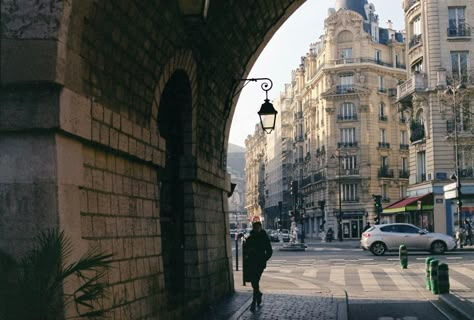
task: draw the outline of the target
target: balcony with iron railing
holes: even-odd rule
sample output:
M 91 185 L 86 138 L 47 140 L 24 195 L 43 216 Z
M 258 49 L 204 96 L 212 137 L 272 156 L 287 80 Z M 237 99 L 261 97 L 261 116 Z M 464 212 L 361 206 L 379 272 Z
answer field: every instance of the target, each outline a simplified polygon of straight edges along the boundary
M 413 119 L 410 123 L 410 132 L 411 130 L 410 137 L 410 141 L 413 143 L 417 141 L 423 140 L 425 137 L 425 129 L 423 124 L 414 120 Z
M 295 120 L 302 119 L 303 119 L 303 112 L 299 111 L 300 112 L 295 112 L 294 114 L 294 118 Z
M 318 172 L 313 175 L 313 180 L 314 182 L 318 182 L 321 181 L 326 180 L 326 176 L 324 172 Z
M 343 94 L 352 93 L 354 92 L 353 85 L 351 84 L 347 84 L 345 85 L 337 85 L 336 88 L 336 94 Z
M 397 86 L 397 102 L 404 102 L 407 100 L 411 100 L 411 96 L 414 92 L 419 91 L 424 91 L 427 87 L 425 79 L 425 73 L 414 72 L 408 80 Z
M 470 38 L 471 34 L 471 28 L 468 24 L 464 23 L 447 28 L 447 37 L 450 38 Z
M 386 142 L 379 142 L 378 145 L 379 149 L 389 149 L 390 147 L 390 143 Z
M 352 169 L 341 169 L 341 176 L 355 176 L 359 175 L 359 169 L 355 168 L 350 168 Z
M 420 173 L 422 174 L 418 174 L 416 180 L 417 183 L 421 183 L 426 181 L 426 173 Z
M 416 34 L 418 35 L 413 35 L 411 39 L 410 40 L 408 45 L 409 49 L 411 49 L 419 45 L 422 45 L 423 43 L 423 35 L 421 34 Z
M 337 147 L 340 148 L 353 148 L 358 147 L 358 142 L 338 142 Z
M 349 198 L 344 198 L 343 197 L 342 202 L 347 203 L 358 203 L 360 201 L 359 197 L 347 197 Z
M 474 178 L 474 172 L 473 167 L 464 167 L 466 168 L 461 168 L 459 171 L 459 176 L 462 178 Z
M 400 145 L 400 150 L 409 150 L 409 145 L 407 144 L 400 144 L 399 147 Z
M 381 199 L 382 203 L 383 202 L 389 203 L 390 202 L 390 198 L 387 196 L 383 196 Z
M 379 115 L 379 120 L 382 121 L 387 121 L 388 119 L 386 115 Z
M 357 120 L 357 114 L 350 114 L 346 115 L 338 114 L 337 116 L 337 120 L 340 121 L 353 121 Z
M 406 12 L 411 9 L 414 5 L 420 1 L 421 0 L 403 0 L 402 7 L 404 10 Z
M 410 174 L 409 175 L 409 171 L 407 170 L 402 170 L 404 169 L 400 170 L 399 171 L 399 178 L 408 179 Z
M 406 66 L 402 64 L 384 61 L 380 60 L 382 59 L 377 59 L 366 57 L 361 57 L 359 58 L 344 58 L 333 60 L 333 64 L 335 65 L 352 64 L 357 64 L 366 63 L 373 64 L 405 70 Z
M 324 154 L 325 154 L 325 146 L 322 146 L 316 150 L 316 156 L 320 156 Z
M 393 169 L 389 169 L 387 166 L 383 166 L 378 169 L 378 177 L 381 178 L 393 178 L 394 176 L 394 174 Z

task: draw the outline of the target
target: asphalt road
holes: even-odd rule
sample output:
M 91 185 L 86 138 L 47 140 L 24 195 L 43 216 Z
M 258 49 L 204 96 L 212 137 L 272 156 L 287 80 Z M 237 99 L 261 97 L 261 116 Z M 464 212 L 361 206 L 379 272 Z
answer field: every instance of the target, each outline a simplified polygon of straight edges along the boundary
M 299 291 L 309 293 L 313 291 L 328 292 L 334 289 L 344 289 L 348 295 L 350 320 L 369 319 L 382 320 L 410 320 L 427 319 L 431 320 L 446 319 L 443 315 L 435 306 L 434 297 L 425 287 L 424 271 L 426 258 L 433 255 L 427 252 L 410 252 L 408 259 L 408 269 L 401 269 L 398 256 L 398 252 L 388 253 L 383 256 L 376 256 L 357 247 L 357 242 L 343 244 L 339 243 L 325 244 L 309 244 L 305 252 L 278 251 L 282 244 L 273 243 L 274 253 L 262 278 L 261 285 L 264 291 L 271 292 L 295 292 Z M 474 291 L 474 252 L 463 252 L 455 251 L 441 255 L 433 256 L 441 262 L 449 264 L 451 288 Z M 241 268 L 241 257 L 239 257 L 239 267 Z

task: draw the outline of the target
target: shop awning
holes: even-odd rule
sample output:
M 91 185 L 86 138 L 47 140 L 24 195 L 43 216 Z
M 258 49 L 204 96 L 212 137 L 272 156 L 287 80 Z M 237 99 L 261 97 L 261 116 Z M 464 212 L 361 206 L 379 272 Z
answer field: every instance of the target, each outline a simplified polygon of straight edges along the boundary
M 404 198 L 394 203 L 383 209 L 383 214 L 401 213 L 405 212 L 414 211 L 418 211 L 418 201 L 421 201 L 422 206 L 422 210 L 433 210 L 433 193 L 429 193 L 424 195 Z

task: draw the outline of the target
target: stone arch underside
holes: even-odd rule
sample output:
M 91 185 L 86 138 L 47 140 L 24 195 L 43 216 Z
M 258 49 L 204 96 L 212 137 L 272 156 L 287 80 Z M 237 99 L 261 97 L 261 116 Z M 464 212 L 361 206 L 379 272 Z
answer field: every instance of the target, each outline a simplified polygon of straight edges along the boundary
M 81 250 L 94 245 L 114 253 L 114 268 L 108 276 L 111 294 L 102 307 L 115 314 L 116 318 L 131 319 L 146 317 L 161 319 L 198 312 L 199 307 L 216 300 L 233 289 L 231 259 L 225 208 L 230 185 L 223 158 L 237 98 L 230 99 L 235 89 L 235 79 L 246 77 L 261 51 L 281 25 L 304 1 L 298 0 L 275 1 L 271 0 L 211 1 L 205 22 L 183 16 L 178 5 L 163 1 L 82 1 L 40 0 L 32 11 L 29 1 L 19 1 L 16 8 L 1 11 L 5 22 L 2 47 L 0 131 L 10 133 L 1 143 L 11 147 L 26 135 L 29 145 L 38 142 L 40 132 L 42 147 L 53 150 L 47 156 L 35 155 L 36 166 L 16 160 L 27 156 L 31 149 L 26 143 L 18 149 L 6 148 L 11 163 L 19 163 L 8 176 L 0 175 L 0 197 L 8 197 L 10 204 L 21 200 L 41 202 L 47 223 L 31 223 L 30 234 L 54 224 L 67 231 Z M 182 151 L 179 177 L 185 184 L 183 199 L 184 208 L 185 256 L 184 272 L 190 293 L 188 303 L 180 310 L 167 310 L 165 297 L 159 171 L 166 166 L 167 141 L 161 132 L 157 121 L 163 92 L 176 70 L 184 70 L 190 80 L 191 102 L 182 140 L 186 146 Z M 2 201 L 2 225 L 19 225 L 19 207 L 7 207 Z M 14 252 L 14 244 L 21 239 L 15 231 L 8 231 L 0 241 L 0 246 Z M 28 176 L 20 182 L 12 178 L 29 167 Z M 44 186 L 35 192 L 17 192 L 18 188 L 26 186 L 37 188 Z

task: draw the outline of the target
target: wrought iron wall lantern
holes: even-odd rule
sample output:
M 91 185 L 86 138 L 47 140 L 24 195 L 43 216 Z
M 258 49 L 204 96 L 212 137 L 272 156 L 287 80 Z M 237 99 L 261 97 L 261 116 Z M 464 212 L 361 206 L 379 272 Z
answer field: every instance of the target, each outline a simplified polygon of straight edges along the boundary
M 272 89 L 273 85 L 271 79 L 267 78 L 250 78 L 248 79 L 239 79 L 236 81 L 244 81 L 245 83 L 239 90 L 234 93 L 233 97 L 235 97 L 247 84 L 251 82 L 264 81 L 261 86 L 262 90 L 264 90 L 266 95 L 264 102 L 261 106 L 260 110 L 258 112 L 262 129 L 269 135 L 275 128 L 276 118 L 278 112 L 275 109 L 273 105 L 268 98 L 268 91 Z

